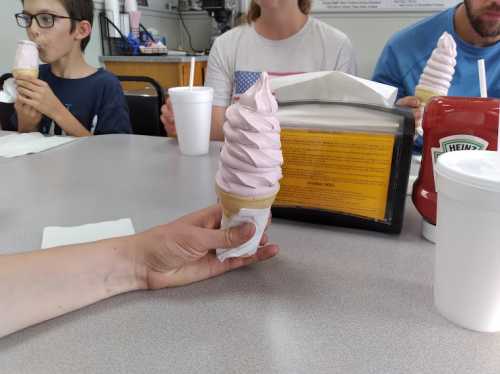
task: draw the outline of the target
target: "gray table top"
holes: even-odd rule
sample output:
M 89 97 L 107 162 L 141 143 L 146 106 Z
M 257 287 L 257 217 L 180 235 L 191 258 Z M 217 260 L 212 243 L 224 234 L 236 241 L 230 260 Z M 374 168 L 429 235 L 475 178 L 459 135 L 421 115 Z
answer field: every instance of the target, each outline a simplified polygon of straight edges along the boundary
M 138 56 L 100 56 L 99 58 L 100 62 L 139 62 L 144 63 L 142 62 L 169 63 L 186 63 L 190 62 L 192 56 L 184 55 L 175 55 L 155 56 L 142 55 Z M 196 62 L 208 61 L 208 55 L 196 55 L 195 58 Z
M 500 373 L 500 335 L 475 333 L 455 326 L 440 316 L 434 308 L 432 292 L 433 246 L 419 238 L 420 220 L 414 208 L 408 203 L 403 233 L 399 236 L 278 220 L 273 221 L 269 236 L 283 248 L 278 257 L 265 263 L 186 287 L 149 292 L 136 292 L 118 296 L 56 319 L 46 322 L 0 340 L 0 373 L 385 373 Z M 137 136 L 112 135 L 84 139 L 40 154 L 0 161 L 0 253 L 17 252 L 40 247 L 43 227 L 50 225 L 75 225 L 130 216 L 139 231 L 215 202 L 213 183 L 220 143 L 212 144 L 209 157 L 183 157 L 172 139 Z

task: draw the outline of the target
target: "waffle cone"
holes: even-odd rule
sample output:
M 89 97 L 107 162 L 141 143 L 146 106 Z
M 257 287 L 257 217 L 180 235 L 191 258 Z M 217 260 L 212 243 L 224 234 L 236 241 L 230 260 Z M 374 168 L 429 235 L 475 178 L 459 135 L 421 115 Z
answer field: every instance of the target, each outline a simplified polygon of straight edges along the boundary
M 216 184 L 216 191 L 223 208 L 224 215 L 229 218 L 239 213 L 240 209 L 265 209 L 271 207 L 276 197 L 277 193 L 271 195 L 251 197 L 240 196 L 229 193 L 223 190 Z
M 29 77 L 38 78 L 39 72 L 39 70 L 37 69 L 27 69 L 17 68 L 12 70 L 12 73 L 14 77 L 15 78 L 24 76 Z
M 421 101 L 422 105 L 424 105 L 428 103 L 431 99 L 432 98 L 436 96 L 443 96 L 442 94 L 426 89 L 417 86 L 415 90 L 415 96 L 419 98 Z

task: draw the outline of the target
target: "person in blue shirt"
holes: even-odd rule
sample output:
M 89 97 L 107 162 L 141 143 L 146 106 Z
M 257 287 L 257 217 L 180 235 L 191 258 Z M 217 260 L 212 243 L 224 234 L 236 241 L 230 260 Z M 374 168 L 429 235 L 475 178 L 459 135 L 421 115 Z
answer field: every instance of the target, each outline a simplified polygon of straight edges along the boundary
M 13 122 L 19 132 L 30 132 L 39 131 L 46 134 L 81 136 L 116 133 L 132 133 L 127 104 L 120 83 L 117 78 L 107 71 L 94 68 L 85 62 L 84 51 L 90 39 L 94 12 L 93 0 L 23 0 L 23 13 L 16 14 L 16 19 L 19 26 L 27 29 L 28 38 L 39 46 L 40 59 L 47 64 L 40 66 L 39 78 L 32 78 L 28 76 L 15 77 L 18 88 L 18 97 L 15 104 L 16 113 L 13 117 Z
M 379 59 L 372 80 L 390 85 L 398 88 L 398 98 L 397 105 L 413 109 L 417 120 L 421 116 L 419 99 L 414 96 L 414 91 L 423 70 L 436 45 L 439 38 L 445 31 L 452 35 L 457 45 L 457 62 L 454 75 L 448 95 L 453 96 L 480 96 L 477 62 L 480 58 L 485 60 L 488 85 L 488 93 L 490 97 L 500 98 L 500 0 L 465 0 L 465 2 L 421 21 L 395 34 L 387 43 Z

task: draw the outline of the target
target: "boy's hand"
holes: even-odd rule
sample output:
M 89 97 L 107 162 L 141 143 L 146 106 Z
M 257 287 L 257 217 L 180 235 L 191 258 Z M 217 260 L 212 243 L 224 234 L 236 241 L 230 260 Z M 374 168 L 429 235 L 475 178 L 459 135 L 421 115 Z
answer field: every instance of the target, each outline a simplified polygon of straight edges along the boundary
M 16 79 L 18 94 L 18 99 L 19 103 L 29 106 L 40 113 L 54 120 L 65 108 L 59 99 L 55 95 L 52 90 L 46 82 L 39 79 L 25 76 Z
M 35 129 L 39 124 L 42 119 L 42 114 L 31 106 L 26 104 L 21 103 L 20 100 L 16 100 L 14 106 L 18 117 L 18 121 L 19 125 L 18 128 L 20 132 L 27 131 L 31 131 Z

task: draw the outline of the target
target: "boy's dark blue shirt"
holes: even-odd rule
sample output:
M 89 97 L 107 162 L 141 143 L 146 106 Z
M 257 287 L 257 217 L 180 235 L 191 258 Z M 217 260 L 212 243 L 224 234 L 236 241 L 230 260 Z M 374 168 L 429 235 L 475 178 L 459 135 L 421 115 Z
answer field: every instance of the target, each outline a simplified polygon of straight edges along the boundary
M 67 79 L 58 77 L 53 74 L 49 64 L 40 66 L 39 78 L 48 83 L 55 95 L 86 129 L 95 135 L 122 133 L 132 133 L 127 104 L 119 81 L 114 75 L 102 69 L 87 77 L 78 79 Z M 44 116 L 39 129 L 42 134 L 52 134 L 51 129 L 53 120 Z M 53 131 L 55 135 L 60 135 L 62 132 L 60 127 L 56 124 Z M 14 116 L 13 120 L 17 128 L 17 116 Z

